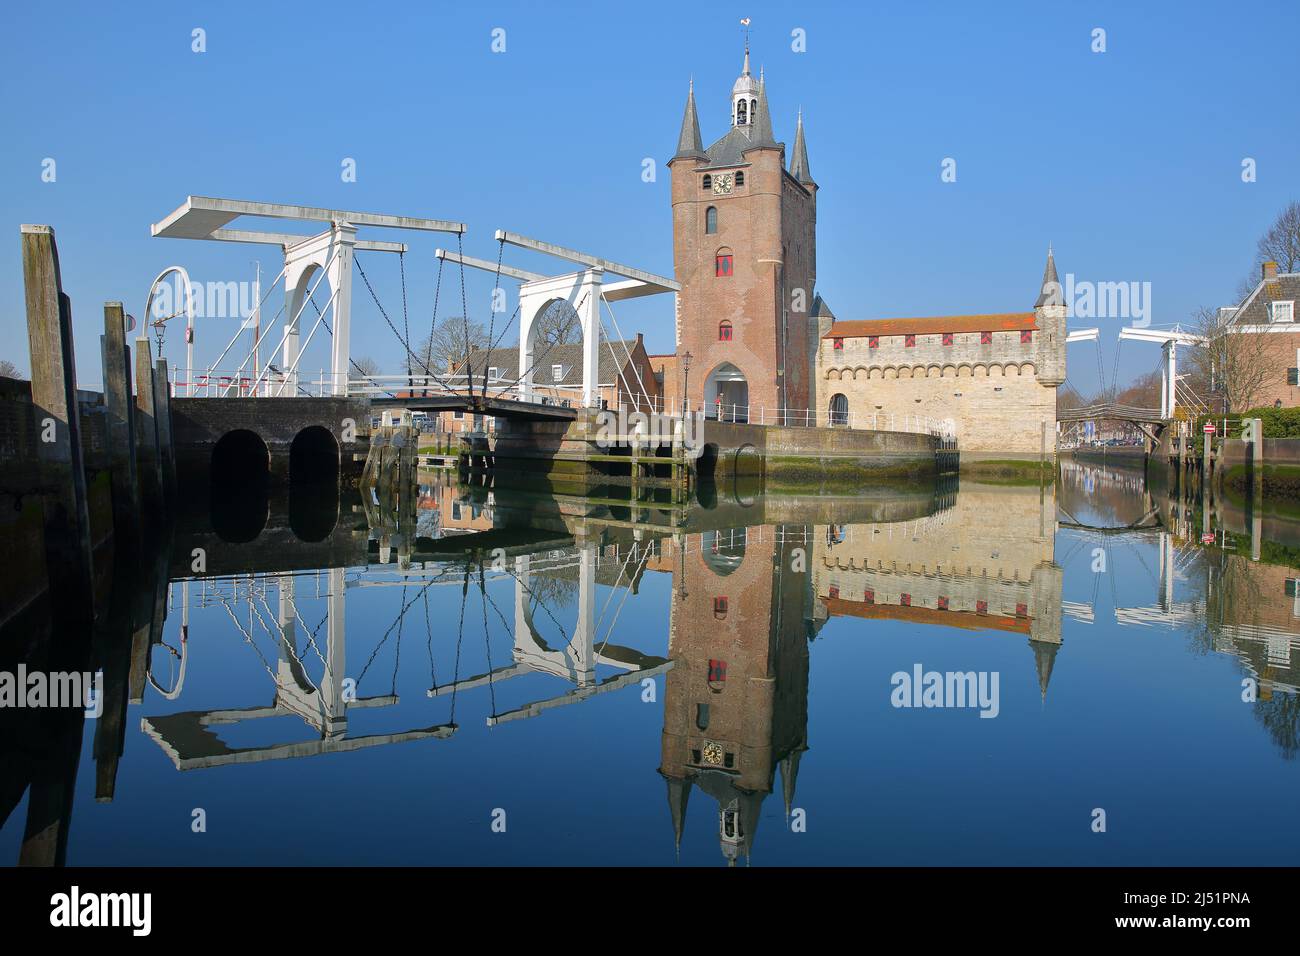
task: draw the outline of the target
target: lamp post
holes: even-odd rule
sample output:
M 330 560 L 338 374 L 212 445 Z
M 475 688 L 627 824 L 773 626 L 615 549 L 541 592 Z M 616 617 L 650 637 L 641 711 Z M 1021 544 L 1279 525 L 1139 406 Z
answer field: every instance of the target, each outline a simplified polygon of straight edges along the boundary
M 682 407 L 682 411 L 683 417 L 687 412 L 687 403 L 689 372 L 693 356 L 691 352 L 687 351 L 681 356 L 683 372 Z

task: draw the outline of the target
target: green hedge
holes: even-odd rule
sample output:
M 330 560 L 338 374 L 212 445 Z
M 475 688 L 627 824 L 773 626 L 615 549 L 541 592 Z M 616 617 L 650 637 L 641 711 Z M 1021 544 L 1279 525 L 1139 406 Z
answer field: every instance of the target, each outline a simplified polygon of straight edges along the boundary
M 1235 438 L 1240 437 L 1240 422 L 1231 419 L 1245 419 L 1258 418 L 1262 420 L 1265 438 L 1300 438 L 1300 407 L 1288 408 L 1276 408 L 1269 406 L 1229 415 L 1229 437 Z M 1202 426 L 1207 419 L 1203 416 L 1196 420 L 1195 434 L 1199 434 Z M 1208 420 L 1214 421 L 1222 429 L 1222 418 L 1211 416 Z

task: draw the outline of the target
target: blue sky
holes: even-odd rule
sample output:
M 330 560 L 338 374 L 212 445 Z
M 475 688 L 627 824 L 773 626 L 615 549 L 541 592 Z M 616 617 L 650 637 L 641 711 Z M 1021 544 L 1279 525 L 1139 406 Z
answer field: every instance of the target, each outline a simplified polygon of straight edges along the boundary
M 73 300 L 81 379 L 98 382 L 102 302 L 122 299 L 138 315 L 154 274 L 177 262 L 202 281 L 250 279 L 254 258 L 275 274 L 275 249 L 151 238 L 148 227 L 193 194 L 306 204 L 466 221 L 466 252 L 495 259 L 494 229 L 505 228 L 670 275 L 673 270 L 668 168 L 692 74 L 706 142 L 723 134 L 742 50 L 739 17 L 752 17 L 754 65 L 764 65 L 776 136 L 792 144 L 796 111 L 804 109 L 812 174 L 819 185 L 818 290 L 842 319 L 1022 310 L 1032 306 L 1049 240 L 1062 270 L 1082 280 L 1151 282 L 1154 326 L 1183 321 L 1197 305 L 1225 305 L 1251 264 L 1256 239 L 1286 203 L 1300 197 L 1300 124 L 1294 122 L 1300 6 L 1293 3 L 916 3 L 895 9 L 831 4 L 382 4 L 224 4 L 8 4 L 0 15 L 1 221 L 11 234 L 0 246 L 0 356 L 28 368 L 18 236 L 20 222 L 49 223 L 57 230 L 66 289 Z M 434 294 L 433 248 L 452 237 L 413 235 L 406 263 L 410 325 L 427 333 Z M 357 283 L 353 348 L 396 372 L 402 349 Z M 672 349 L 672 301 L 664 296 L 617 307 L 621 328 L 644 330 L 651 352 Z M 396 258 L 373 253 L 361 259 L 390 315 L 402 310 Z M 1097 384 L 1096 352 L 1089 346 L 1071 346 L 1071 381 L 1087 392 Z M 1157 349 L 1127 342 L 1120 360 L 1121 379 L 1155 367 Z M 211 360 L 231 336 L 231 322 L 199 329 L 198 364 Z M 468 275 L 470 316 L 487 320 L 491 276 Z M 460 315 L 458 272 L 445 276 L 439 317 Z M 508 249 L 507 262 L 559 273 L 565 264 Z M 1103 318 L 1103 355 L 1109 376 L 1120 320 Z M 207 53 L 191 52 L 193 28 L 207 30 Z M 345 156 L 357 161 L 357 182 L 340 181 Z M 506 53 L 491 52 L 491 30 L 506 30 Z M 166 355 L 181 360 L 181 334 L 169 332 Z M 42 160 L 57 160 L 57 181 L 41 182 Z M 956 159 L 957 182 L 941 183 L 940 165 Z M 1258 181 L 1242 183 L 1241 162 L 1255 159 Z M 1106 53 L 1090 50 L 1095 27 L 1106 29 Z M 659 164 L 655 183 L 641 179 L 646 156 Z M 806 30 L 806 53 L 790 49 L 794 29 Z M 303 368 L 327 364 L 321 342 Z

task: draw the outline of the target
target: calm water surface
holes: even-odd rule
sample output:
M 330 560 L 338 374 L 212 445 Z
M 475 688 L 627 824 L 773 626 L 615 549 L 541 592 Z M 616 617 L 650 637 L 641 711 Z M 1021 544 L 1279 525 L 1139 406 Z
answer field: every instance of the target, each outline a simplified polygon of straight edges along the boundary
M 121 759 L 95 734 L 108 715 L 84 724 L 67 853 L 69 864 L 956 864 L 1291 864 L 1300 846 L 1297 679 L 1300 615 L 1291 524 L 1222 510 L 1204 531 L 1202 516 L 1145 489 L 1140 474 L 1066 464 L 1054 487 L 971 485 L 835 499 L 747 495 L 719 487 L 683 512 L 428 484 L 408 557 L 401 535 L 344 501 L 341 516 L 300 539 L 277 514 L 254 540 L 237 545 L 195 522 L 177 529 L 167 566 L 165 626 L 135 684 L 143 699 L 126 708 Z M 968 672 L 998 694 L 987 707 L 896 707 L 895 674 Z M 0 828 L 0 855 L 18 859 L 29 797 L 23 796 Z M 189 577 L 194 547 L 205 549 L 208 574 Z

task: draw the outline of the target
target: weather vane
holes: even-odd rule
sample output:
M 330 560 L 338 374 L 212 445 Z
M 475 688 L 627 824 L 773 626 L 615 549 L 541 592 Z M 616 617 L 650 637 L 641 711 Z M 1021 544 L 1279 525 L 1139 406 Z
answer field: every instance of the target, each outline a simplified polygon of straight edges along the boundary
M 740 20 L 740 24 L 744 27 L 745 43 L 746 51 L 749 47 L 750 29 L 751 21 L 749 17 L 745 17 Z

